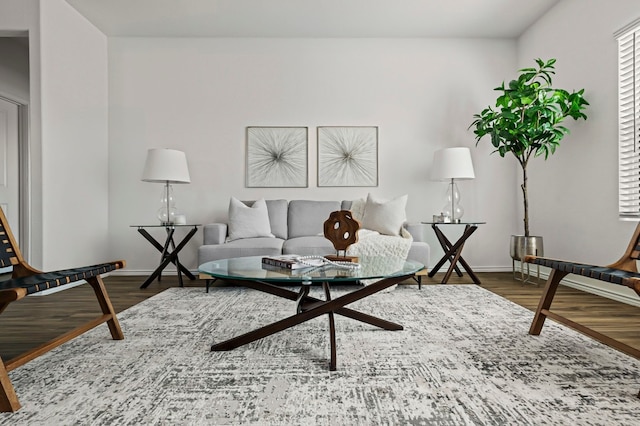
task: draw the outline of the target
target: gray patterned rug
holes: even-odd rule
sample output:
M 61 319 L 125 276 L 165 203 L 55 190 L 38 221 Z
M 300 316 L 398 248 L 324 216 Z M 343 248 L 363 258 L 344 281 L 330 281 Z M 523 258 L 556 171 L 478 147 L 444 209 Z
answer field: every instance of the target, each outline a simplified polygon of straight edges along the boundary
M 527 335 L 532 313 L 475 285 L 423 286 L 401 286 L 393 292 L 375 295 L 351 306 L 403 324 L 404 331 L 384 331 L 337 315 L 338 371 L 328 372 L 329 344 L 327 318 L 319 318 L 229 352 L 209 352 L 211 344 L 292 314 L 294 303 L 255 291 L 231 287 L 215 288 L 208 294 L 201 288 L 171 288 L 119 314 L 125 337 L 123 341 L 111 341 L 105 324 L 10 373 L 23 407 L 18 413 L 0 415 L 1 425 L 225 425 L 229 424 L 300 425 L 316 424 L 337 425 L 409 424 L 414 425 L 539 425 L 552 424 L 591 425 L 638 424 L 640 417 L 640 362 L 549 321 L 539 338 Z

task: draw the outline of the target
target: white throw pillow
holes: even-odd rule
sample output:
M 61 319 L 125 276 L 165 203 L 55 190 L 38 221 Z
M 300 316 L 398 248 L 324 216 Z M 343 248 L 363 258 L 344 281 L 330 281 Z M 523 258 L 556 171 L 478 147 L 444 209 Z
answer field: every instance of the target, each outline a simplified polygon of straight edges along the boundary
M 266 202 L 264 198 L 256 201 L 250 208 L 238 199 L 231 197 L 229 208 L 228 241 L 246 238 L 267 237 L 274 237 L 271 230 Z
M 354 200 L 353 199 L 350 210 L 352 214 L 352 217 L 362 223 L 364 212 L 364 211 L 366 204 L 366 200 L 365 198 L 362 198 Z
M 375 199 L 371 194 L 368 194 L 364 210 L 362 222 L 362 226 L 367 229 L 373 230 L 385 235 L 391 235 L 396 236 L 400 235 L 401 228 L 406 220 L 406 212 L 405 210 L 408 196 L 404 195 L 388 201 Z

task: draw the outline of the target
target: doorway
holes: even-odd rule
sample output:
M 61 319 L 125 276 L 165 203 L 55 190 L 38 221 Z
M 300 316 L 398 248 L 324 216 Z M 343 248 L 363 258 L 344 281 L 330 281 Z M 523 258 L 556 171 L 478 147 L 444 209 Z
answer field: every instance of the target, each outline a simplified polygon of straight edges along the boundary
M 12 230 L 15 229 L 14 234 L 19 231 L 20 218 L 19 199 L 19 166 L 18 151 L 19 147 L 18 138 L 18 105 L 0 97 L 0 206 L 6 215 Z M 16 239 L 20 234 L 16 234 Z
M 29 228 L 28 224 L 29 210 L 28 148 L 27 127 L 28 109 L 27 105 L 0 95 L 0 206 L 7 217 L 10 227 L 26 259 L 28 254 Z
M 30 78 L 30 40 L 28 31 L 2 31 L 0 33 L 0 204 L 5 212 L 23 255 L 28 262 L 31 257 L 31 218 L 30 137 L 29 120 Z

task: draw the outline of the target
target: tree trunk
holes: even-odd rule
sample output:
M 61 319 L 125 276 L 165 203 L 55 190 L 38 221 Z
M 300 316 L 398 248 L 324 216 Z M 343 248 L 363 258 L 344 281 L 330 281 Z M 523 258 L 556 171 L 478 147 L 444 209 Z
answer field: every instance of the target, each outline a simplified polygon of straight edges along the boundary
M 528 203 L 527 180 L 527 174 L 526 167 L 523 167 L 523 182 L 521 188 L 523 193 L 524 211 L 524 233 L 525 237 L 530 237 L 529 226 Z

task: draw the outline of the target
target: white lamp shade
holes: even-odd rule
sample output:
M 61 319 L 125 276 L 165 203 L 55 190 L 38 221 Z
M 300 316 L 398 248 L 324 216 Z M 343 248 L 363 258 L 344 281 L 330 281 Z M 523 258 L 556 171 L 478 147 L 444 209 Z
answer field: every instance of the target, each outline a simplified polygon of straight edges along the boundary
M 145 164 L 143 172 L 142 181 L 148 182 L 165 183 L 190 183 L 190 176 L 186 156 L 184 152 L 176 150 L 163 148 L 154 148 L 148 150 Z
M 469 148 L 465 147 L 455 147 L 438 150 L 434 154 L 431 175 L 432 180 L 446 180 L 455 179 L 459 180 L 468 179 L 474 179 L 475 175 L 471 156 Z

